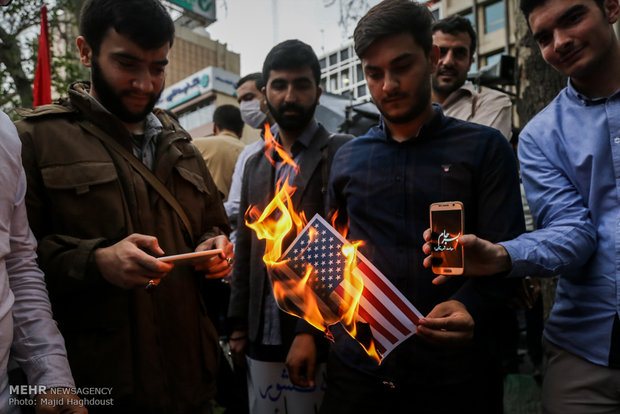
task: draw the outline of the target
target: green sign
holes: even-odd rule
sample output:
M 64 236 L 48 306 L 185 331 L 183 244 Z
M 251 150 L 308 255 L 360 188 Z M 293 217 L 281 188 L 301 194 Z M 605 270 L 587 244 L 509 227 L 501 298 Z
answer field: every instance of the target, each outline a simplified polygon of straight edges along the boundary
M 216 11 L 215 0 L 166 0 L 169 2 L 177 5 L 195 14 L 207 19 L 207 20 L 214 21 L 216 20 Z

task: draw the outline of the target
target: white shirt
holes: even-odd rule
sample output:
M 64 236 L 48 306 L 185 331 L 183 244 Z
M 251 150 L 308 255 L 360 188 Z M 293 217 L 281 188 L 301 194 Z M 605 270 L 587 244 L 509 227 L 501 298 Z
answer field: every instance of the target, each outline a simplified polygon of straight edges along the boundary
M 26 374 L 30 385 L 42 385 L 48 387 L 75 387 L 68 363 L 63 339 L 52 317 L 51 309 L 43 274 L 36 264 L 36 241 L 29 227 L 24 199 L 26 191 L 26 178 L 21 162 L 21 145 L 15 127 L 6 114 L 0 112 L 0 180 L 2 187 L 0 194 L 0 404 L 0 413 L 8 410 L 8 388 L 7 367 L 10 349 L 12 358 L 19 364 Z M 16 397 L 25 398 L 21 395 Z
M 470 83 L 466 83 L 458 89 L 452 92 L 441 105 L 445 115 L 467 121 L 485 125 L 497 129 L 510 141 L 512 134 L 512 104 L 509 96 L 499 91 L 484 87 L 478 92 L 476 88 Z

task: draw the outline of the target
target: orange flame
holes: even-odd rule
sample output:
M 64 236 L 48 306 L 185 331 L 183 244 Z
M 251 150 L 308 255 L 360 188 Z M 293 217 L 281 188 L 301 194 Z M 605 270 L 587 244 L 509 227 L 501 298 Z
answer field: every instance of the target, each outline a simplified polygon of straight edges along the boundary
M 270 161 L 275 168 L 276 162 L 272 155 L 275 152 L 279 157 L 282 161 L 283 164 L 287 164 L 293 167 L 295 171 L 295 175 L 299 173 L 299 166 L 295 162 L 284 149 L 281 144 L 277 142 L 271 132 L 269 125 L 265 123 L 265 155 Z
M 248 208 L 245 217 L 246 225 L 255 231 L 258 239 L 265 240 L 266 246 L 263 260 L 268 268 L 276 300 L 280 308 L 293 315 L 302 318 L 316 328 L 324 332 L 329 339 L 333 340 L 328 326 L 341 322 L 349 334 L 360 342 L 368 354 L 380 363 L 381 359 L 372 341 L 360 341 L 357 337 L 358 308 L 363 289 L 363 279 L 354 274 L 352 270 L 356 267 L 357 249 L 362 243 L 343 244 L 342 251 L 346 259 L 343 279 L 348 282 L 350 289 L 345 289 L 340 305 L 336 310 L 333 305 L 324 303 L 313 291 L 309 283 L 314 270 L 311 264 L 306 264 L 303 278 L 286 271 L 288 259 L 282 259 L 284 243 L 287 238 L 292 241 L 294 236 L 302 231 L 307 222 L 303 212 L 299 214 L 295 212 L 291 198 L 296 189 L 288 184 L 288 176 L 278 183 L 276 195 L 262 212 L 255 206 Z M 300 169 L 277 141 L 275 141 L 267 126 L 265 133 L 266 156 L 275 166 L 275 162 L 271 155 L 275 151 L 283 162 L 293 166 L 297 173 Z M 319 235 L 317 229 L 309 228 L 309 236 L 312 241 Z M 339 232 L 346 231 L 346 226 Z

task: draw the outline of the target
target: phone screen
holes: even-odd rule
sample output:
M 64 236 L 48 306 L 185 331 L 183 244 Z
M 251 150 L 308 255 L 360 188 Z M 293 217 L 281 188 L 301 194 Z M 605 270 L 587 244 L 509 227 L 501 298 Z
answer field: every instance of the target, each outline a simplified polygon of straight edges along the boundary
M 432 257 L 442 260 L 434 260 L 435 264 L 432 267 L 453 268 L 463 268 L 463 260 L 462 247 L 458 241 L 461 235 L 462 215 L 462 209 L 451 209 L 449 210 L 437 210 L 431 211 L 431 217 L 433 237 L 436 244 L 432 249 Z

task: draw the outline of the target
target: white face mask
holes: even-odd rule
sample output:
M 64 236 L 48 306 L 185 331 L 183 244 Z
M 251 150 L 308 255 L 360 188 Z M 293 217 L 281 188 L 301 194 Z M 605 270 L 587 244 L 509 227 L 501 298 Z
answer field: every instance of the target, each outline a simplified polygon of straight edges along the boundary
M 240 106 L 241 118 L 246 124 L 253 128 L 258 129 L 262 128 L 267 117 L 265 113 L 261 111 L 260 106 L 260 100 L 253 99 L 248 101 L 241 101 Z

